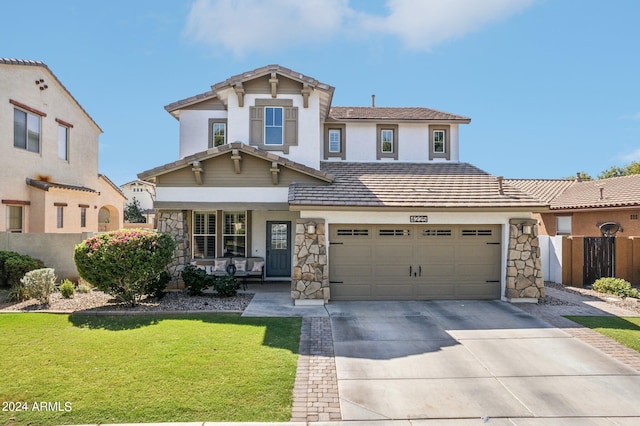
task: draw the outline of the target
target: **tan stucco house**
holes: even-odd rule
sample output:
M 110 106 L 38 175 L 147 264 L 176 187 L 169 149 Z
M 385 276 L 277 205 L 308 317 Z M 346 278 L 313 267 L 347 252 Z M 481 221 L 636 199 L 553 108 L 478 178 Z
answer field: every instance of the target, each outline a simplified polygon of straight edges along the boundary
M 93 232 L 118 229 L 122 227 L 122 211 L 125 197 L 117 186 L 106 177 L 98 173 L 98 142 L 102 130 L 46 65 L 42 62 L 0 58 L 0 232 L 41 233 L 66 233 Z
M 291 280 L 291 296 L 297 304 L 320 304 L 335 300 L 494 299 L 534 301 L 544 294 L 536 223 L 531 214 L 549 210 L 546 203 L 459 159 L 461 126 L 471 123 L 469 118 L 424 107 L 332 106 L 334 87 L 280 65 L 270 65 L 227 78 L 198 94 L 165 106 L 166 110 L 180 122 L 179 160 L 139 173 L 139 179 L 155 183 L 159 231 L 172 233 L 179 243 L 172 268 L 176 282 L 185 264 L 211 262 L 224 256 L 265 258 L 266 280 Z

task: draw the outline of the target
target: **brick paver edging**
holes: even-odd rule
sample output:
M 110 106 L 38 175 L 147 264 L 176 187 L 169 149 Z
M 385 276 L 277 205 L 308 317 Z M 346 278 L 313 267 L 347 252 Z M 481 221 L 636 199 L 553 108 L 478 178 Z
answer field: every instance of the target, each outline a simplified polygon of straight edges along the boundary
M 334 356 L 333 340 L 330 319 L 326 317 L 303 318 L 300 343 L 298 365 L 293 395 L 292 422 L 337 421 L 342 420 L 338 390 L 338 384 Z

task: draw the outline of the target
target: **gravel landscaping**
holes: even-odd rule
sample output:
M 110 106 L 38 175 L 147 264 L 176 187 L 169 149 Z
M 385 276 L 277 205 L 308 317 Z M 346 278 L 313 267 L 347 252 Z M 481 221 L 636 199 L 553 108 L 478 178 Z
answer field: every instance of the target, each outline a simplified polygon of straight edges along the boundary
M 190 311 L 206 312 L 215 311 L 244 311 L 254 296 L 250 293 L 240 293 L 234 297 L 222 298 L 212 294 L 206 294 L 202 296 L 191 296 L 184 292 L 168 292 L 162 299 L 158 300 L 153 298 L 145 299 L 136 307 L 131 307 L 100 291 L 94 290 L 88 293 L 81 293 L 77 292 L 73 298 L 65 300 L 59 292 L 52 294 L 50 305 L 41 305 L 35 300 L 30 300 L 18 303 L 8 301 L 8 291 L 3 289 L 0 293 L 0 311 L 26 311 L 30 312 L 39 311 L 71 312 L 82 311 L 116 311 L 147 312 Z
M 608 294 L 600 293 L 592 289 L 566 286 L 551 282 L 545 282 L 545 287 L 551 287 L 563 291 L 575 294 L 577 294 L 595 301 L 602 301 L 636 312 L 640 315 L 640 302 L 638 299 L 630 298 L 623 298 Z M 538 304 L 545 305 L 568 305 L 572 303 L 554 298 L 550 296 L 546 296 L 540 300 Z

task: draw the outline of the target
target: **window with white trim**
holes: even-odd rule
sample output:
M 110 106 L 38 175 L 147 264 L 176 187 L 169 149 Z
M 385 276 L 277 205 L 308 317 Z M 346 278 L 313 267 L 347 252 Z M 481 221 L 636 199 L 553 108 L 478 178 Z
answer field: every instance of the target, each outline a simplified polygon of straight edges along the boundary
M 37 153 L 40 153 L 40 131 L 41 121 L 40 116 L 17 109 L 14 109 L 14 147 Z
M 571 235 L 572 231 L 572 216 L 556 216 L 556 235 Z
M 212 131 L 213 135 L 213 147 L 217 147 L 226 144 L 226 123 L 213 123 L 213 127 Z
M 433 152 L 436 153 L 440 153 L 442 154 L 446 152 L 445 131 L 446 130 L 434 130 L 433 133 Z
M 284 133 L 283 128 L 283 107 L 265 107 L 264 112 L 264 141 L 265 145 L 283 145 L 283 137 Z
M 380 149 L 382 153 L 394 153 L 393 144 L 394 139 L 393 136 L 393 129 L 382 129 L 381 132 L 381 145 Z
M 224 212 L 223 246 L 224 256 L 229 256 L 246 257 L 246 251 L 247 215 L 245 211 L 240 212 Z
M 193 213 L 193 240 L 192 244 L 193 250 L 192 256 L 197 259 L 212 258 L 216 257 L 216 211 L 206 212 L 196 212 Z
M 341 130 L 339 129 L 329 129 L 329 145 L 328 149 L 330 153 L 340 153 L 341 151 Z

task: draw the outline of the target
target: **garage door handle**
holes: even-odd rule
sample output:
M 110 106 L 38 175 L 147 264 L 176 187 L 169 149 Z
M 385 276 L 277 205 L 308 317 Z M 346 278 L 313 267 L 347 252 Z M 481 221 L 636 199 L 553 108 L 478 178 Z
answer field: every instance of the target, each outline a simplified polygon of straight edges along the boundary
M 342 284 L 345 282 L 341 281 L 329 281 L 331 285 L 332 284 Z
M 488 242 L 485 244 L 490 245 L 499 245 L 502 243 L 498 242 Z
M 420 277 L 422 273 L 422 269 L 420 264 L 419 269 L 419 275 Z
M 501 281 L 497 280 L 487 280 L 484 282 L 489 283 L 498 283 Z
M 409 271 L 409 275 L 411 278 L 412 274 L 412 267 L 410 264 Z

